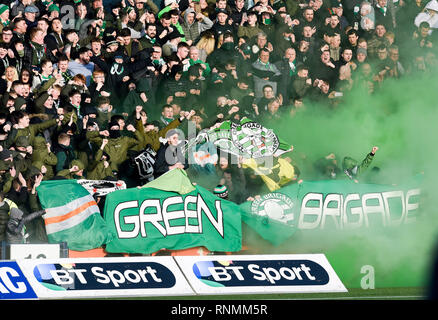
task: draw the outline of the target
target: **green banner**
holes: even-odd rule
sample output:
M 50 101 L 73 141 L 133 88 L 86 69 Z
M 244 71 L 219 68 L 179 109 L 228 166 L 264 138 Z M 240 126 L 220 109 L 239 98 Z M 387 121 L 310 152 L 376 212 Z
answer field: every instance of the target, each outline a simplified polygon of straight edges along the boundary
M 398 186 L 356 183 L 350 180 L 306 181 L 287 186 L 240 205 L 243 221 L 263 237 L 275 245 L 279 245 L 294 234 L 298 230 L 322 230 L 330 228 L 340 230 L 349 230 L 358 228 L 381 227 L 387 227 L 405 224 L 415 221 L 419 206 L 420 190 L 420 179 L 415 179 L 411 184 Z
M 241 216 L 239 210 L 239 206 L 229 201 L 220 199 L 207 190 L 200 186 L 194 186 L 192 191 L 184 194 L 172 191 L 166 191 L 150 187 L 144 188 L 132 188 L 113 192 L 108 195 L 105 202 L 104 217 L 109 227 L 116 236 L 111 242 L 107 243 L 106 251 L 111 252 L 144 253 L 149 254 L 162 249 L 177 250 L 203 246 L 212 251 L 224 251 L 233 252 L 241 250 Z

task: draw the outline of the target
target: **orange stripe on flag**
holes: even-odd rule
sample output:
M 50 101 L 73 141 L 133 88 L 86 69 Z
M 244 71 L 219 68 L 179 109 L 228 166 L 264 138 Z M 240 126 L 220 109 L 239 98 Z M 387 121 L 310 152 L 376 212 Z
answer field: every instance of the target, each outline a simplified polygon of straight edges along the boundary
M 58 223 L 66 220 L 84 211 L 88 208 L 94 205 L 98 205 L 97 204 L 95 200 L 85 203 L 79 207 L 61 216 L 53 217 L 45 219 L 45 225 L 48 225 L 54 223 Z

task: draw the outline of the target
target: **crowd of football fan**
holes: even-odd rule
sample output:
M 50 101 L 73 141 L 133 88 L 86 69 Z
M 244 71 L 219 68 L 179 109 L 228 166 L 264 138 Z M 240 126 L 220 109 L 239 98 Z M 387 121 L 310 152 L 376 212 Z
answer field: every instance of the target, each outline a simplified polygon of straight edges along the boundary
M 238 121 L 245 117 L 266 125 L 287 117 L 293 117 L 309 104 L 318 103 L 335 110 L 347 95 L 362 89 L 371 94 L 383 88 L 386 81 L 429 71 L 437 65 L 436 35 L 438 24 L 438 2 L 417 0 L 124 0 L 2 0 L 0 8 L 0 240 L 6 239 L 7 229 L 25 216 L 41 209 L 36 190 L 42 180 L 59 179 L 123 180 L 130 187 L 143 184 L 174 168 L 186 169 L 191 177 L 208 176 L 208 187 L 218 194 L 238 203 L 263 192 L 265 185 L 253 171 L 242 169 L 241 161 L 220 155 L 208 166 L 189 164 L 180 144 L 182 131 L 188 138 L 192 131 L 216 126 L 225 120 Z M 46 241 L 42 219 L 33 219 L 26 226 L 30 242 Z M 146 151 L 153 159 L 147 179 L 138 174 L 138 157 Z M 336 171 L 330 154 L 319 172 L 331 179 Z M 296 167 L 293 182 L 300 173 Z

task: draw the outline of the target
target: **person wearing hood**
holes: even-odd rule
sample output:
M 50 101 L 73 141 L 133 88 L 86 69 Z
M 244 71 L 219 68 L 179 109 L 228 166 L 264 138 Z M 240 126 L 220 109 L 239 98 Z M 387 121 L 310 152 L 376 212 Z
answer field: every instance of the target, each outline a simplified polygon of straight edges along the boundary
M 223 36 L 223 42 L 221 46 L 213 51 L 207 58 L 206 62 L 211 66 L 215 66 L 217 69 L 226 67 L 225 66 L 226 61 L 232 60 L 239 61 L 239 57 L 240 53 L 236 48 L 233 33 L 227 31 Z
M 14 166 L 18 174 L 22 174 L 25 175 L 27 170 L 29 170 L 32 165 L 32 161 L 31 159 L 33 151 L 33 147 L 29 142 L 28 138 L 24 136 L 21 136 L 16 139 L 15 144 L 15 149 L 16 151 L 13 156 L 13 160 Z
M 57 173 L 57 176 L 65 177 L 67 179 L 84 179 L 86 178 L 84 172 L 85 167 L 82 161 L 76 159 L 72 161 L 69 167 L 69 168 L 62 170 Z
M 10 191 L 12 184 L 13 180 L 17 177 L 17 173 L 14 166 L 13 161 L 13 155 L 11 151 L 7 149 L 0 152 L 0 192 L 6 193 Z
M 103 180 L 109 177 L 115 178 L 113 171 L 110 164 L 111 158 L 107 153 L 103 151 L 108 142 L 108 139 L 104 138 L 100 147 L 97 151 L 95 155 L 94 161 L 90 164 L 88 173 L 87 174 L 87 178 L 93 180 Z
M 199 12 L 197 14 L 194 9 L 189 7 L 184 13 L 183 17 L 183 21 L 181 25 L 186 41 L 191 41 L 192 45 L 198 42 L 201 33 L 209 29 L 213 26 L 213 22 L 206 16 Z
M 54 105 L 54 100 L 52 96 L 48 93 L 44 92 L 39 96 L 35 99 L 34 113 L 38 114 L 42 114 L 47 115 L 48 119 L 53 119 L 57 117 L 57 110 Z
M 10 209 L 9 218 L 6 227 L 6 241 L 11 244 L 19 244 L 26 243 L 26 239 L 27 239 L 29 235 L 26 230 L 25 226 L 21 223 L 23 219 L 23 211 L 15 207 Z
M 95 63 L 106 74 L 106 78 L 105 82 L 111 87 L 112 97 L 112 103 L 118 105 L 125 98 L 129 91 L 129 84 L 132 80 L 131 77 L 132 73 L 147 67 L 148 60 L 144 59 L 140 59 L 129 63 L 129 59 L 120 49 L 104 60 L 96 56 L 91 57 L 91 61 Z
M 145 108 L 151 108 L 155 107 L 155 96 L 147 78 L 138 79 L 136 87 L 131 89 L 123 101 L 123 104 L 117 109 L 118 113 L 132 115 L 133 110 L 133 106 L 137 106 L 140 105 Z
M 52 179 L 54 177 L 54 173 L 53 168 L 51 168 L 52 170 L 50 173 L 48 170 L 49 166 L 46 167 L 43 163 L 42 161 L 34 161 L 36 162 L 32 162 L 32 167 L 36 168 L 35 169 L 35 172 L 37 172 L 42 175 L 42 180 L 44 180 L 44 181 Z
M 115 176 L 117 176 L 120 167 L 128 158 L 128 150 L 132 149 L 143 142 L 143 137 L 139 131 L 131 124 L 127 126 L 127 130 L 134 133 L 135 138 L 121 135 L 121 128 L 117 122 L 112 122 L 108 124 L 108 130 L 98 131 L 87 131 L 86 136 L 88 140 L 99 147 L 102 145 L 102 136 L 108 139 L 108 143 L 104 147 L 103 151 L 107 153 L 111 159 L 111 168 Z
M 46 180 L 54 176 L 54 166 L 56 166 L 58 161 L 57 156 L 52 152 L 50 143 L 46 142 L 45 138 L 41 136 L 36 136 L 34 140 L 34 147 L 32 155 L 32 164 L 42 171 L 41 166 L 45 167 L 45 174 L 44 176 Z M 38 165 L 35 164 L 38 163 Z

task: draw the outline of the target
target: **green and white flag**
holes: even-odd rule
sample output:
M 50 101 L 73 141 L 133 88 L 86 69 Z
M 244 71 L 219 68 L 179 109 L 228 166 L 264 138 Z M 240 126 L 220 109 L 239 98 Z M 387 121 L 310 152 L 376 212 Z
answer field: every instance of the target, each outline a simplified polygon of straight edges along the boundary
M 291 184 L 264 195 L 252 201 L 248 201 L 240 205 L 242 220 L 263 238 L 275 245 L 280 245 L 293 236 L 296 231 L 306 232 L 304 231 L 331 229 L 340 232 L 344 230 L 361 229 L 386 228 L 412 223 L 418 215 L 421 192 L 422 175 L 417 175 L 410 182 L 402 185 L 385 185 L 361 183 L 355 183 L 350 180 L 338 180 L 304 181 L 300 183 Z
M 39 198 L 42 208 L 47 211 L 43 216 L 47 235 L 50 243 L 54 243 L 67 242 L 69 249 L 80 251 L 88 250 L 100 247 L 110 239 L 111 235 L 101 215 L 96 202 L 89 192 L 75 180 L 55 180 L 43 181 L 37 188 Z
M 231 154 L 248 158 L 260 158 L 273 156 L 278 157 L 285 153 L 292 151 L 292 145 L 285 142 L 276 135 L 274 131 L 265 127 L 259 123 L 251 120 L 245 117 L 238 124 L 229 120 L 225 121 L 217 128 L 202 132 L 196 138 L 197 142 L 206 140 L 211 142 L 220 149 Z
M 107 195 L 104 212 L 105 219 L 112 232 L 116 235 L 114 239 L 106 245 L 106 252 L 138 253 L 151 254 L 162 249 L 177 250 L 203 246 L 212 251 L 222 251 L 233 252 L 241 250 L 241 241 L 242 235 L 240 210 L 237 204 L 217 197 L 209 191 L 198 185 L 192 185 L 184 170 L 174 168 L 141 188 L 131 188 L 115 191 Z

